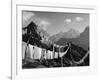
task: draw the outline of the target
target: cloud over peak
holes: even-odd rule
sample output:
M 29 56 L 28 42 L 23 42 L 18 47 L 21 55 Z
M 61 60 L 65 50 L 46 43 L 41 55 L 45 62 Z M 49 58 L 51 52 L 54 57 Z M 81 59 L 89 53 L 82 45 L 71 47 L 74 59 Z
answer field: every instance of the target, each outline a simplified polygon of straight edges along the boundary
M 33 16 L 35 16 L 35 13 L 31 12 L 23 11 L 23 22 L 28 20 Z
M 39 24 L 40 29 L 47 30 L 47 27 L 50 23 L 44 20 L 41 20 Z

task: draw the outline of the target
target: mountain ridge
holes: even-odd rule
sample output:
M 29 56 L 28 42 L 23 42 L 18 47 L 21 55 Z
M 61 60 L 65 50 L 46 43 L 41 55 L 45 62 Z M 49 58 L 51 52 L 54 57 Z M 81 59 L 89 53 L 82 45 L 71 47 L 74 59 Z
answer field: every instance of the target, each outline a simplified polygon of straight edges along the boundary
M 55 35 L 54 35 L 52 40 L 53 40 L 53 42 L 55 42 L 56 44 L 58 44 L 58 45 L 66 45 L 66 43 L 70 42 L 85 49 L 85 50 L 88 50 L 89 47 L 89 26 L 86 27 L 85 30 L 82 33 L 79 34 L 79 32 L 76 32 L 77 34 L 71 33 L 74 34 L 75 36 L 67 34 L 67 32 L 65 34 L 64 33 L 62 33 L 63 36 L 61 36 L 59 37 L 59 35 L 58 35 L 55 37 Z M 56 37 L 58 37 L 56 41 Z M 73 32 L 73 31 L 72 31 Z M 60 35 L 61 35 L 61 34 Z M 63 34 L 64 34 L 64 35 Z M 68 36 L 67 36 L 68 35 Z M 71 36 L 71 37 L 70 37 Z
M 65 32 L 60 32 L 50 37 L 49 39 L 54 42 L 58 41 L 60 38 L 75 38 L 80 36 L 80 33 L 76 30 L 71 28 L 69 31 Z

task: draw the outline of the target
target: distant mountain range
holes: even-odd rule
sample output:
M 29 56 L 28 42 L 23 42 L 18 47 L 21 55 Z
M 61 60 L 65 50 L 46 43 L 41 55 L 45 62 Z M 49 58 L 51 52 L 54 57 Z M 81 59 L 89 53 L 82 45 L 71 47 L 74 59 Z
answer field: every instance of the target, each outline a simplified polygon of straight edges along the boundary
M 76 38 L 80 36 L 80 33 L 74 29 L 70 29 L 69 31 L 65 32 L 59 32 L 59 33 L 54 35 L 49 38 L 51 41 L 55 42 L 62 38 L 71 38 L 69 39 L 74 38 Z
M 83 48 L 86 50 L 89 48 L 89 27 L 85 27 L 87 28 L 83 31 L 85 32 L 80 33 L 77 31 L 73 29 L 71 29 L 67 32 L 61 32 L 57 34 L 50 37 L 49 39 L 59 45 L 66 45 L 67 42 L 70 42 Z
M 48 32 L 42 29 L 38 29 L 37 31 L 41 36 L 42 37 L 46 39 L 47 37 L 48 41 L 46 42 L 45 40 L 44 43 L 48 44 L 52 42 L 53 42 L 59 45 L 65 45 L 69 42 L 70 42 L 77 46 L 84 48 L 86 50 L 88 50 L 89 46 L 89 27 L 88 25 L 82 33 L 81 33 L 74 29 L 70 29 L 69 31 L 65 32 L 59 32 L 59 33 L 52 36 L 49 35 L 49 33 L 46 33 Z

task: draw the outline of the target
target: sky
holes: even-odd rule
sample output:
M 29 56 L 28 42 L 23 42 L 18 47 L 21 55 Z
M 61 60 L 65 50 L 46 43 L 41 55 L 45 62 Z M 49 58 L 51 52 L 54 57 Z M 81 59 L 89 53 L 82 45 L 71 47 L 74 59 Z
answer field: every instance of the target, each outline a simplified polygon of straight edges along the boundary
M 58 34 L 56 33 L 62 32 L 66 32 L 70 30 L 70 29 L 74 29 L 81 33 L 82 33 L 87 26 L 89 26 L 89 14 L 83 13 L 69 13 L 65 12 L 67 13 L 57 12 L 46 12 L 32 11 L 23 11 L 23 24 L 27 24 L 27 22 L 32 21 L 34 21 L 39 27 L 40 28 L 41 28 L 46 31 L 51 35 Z

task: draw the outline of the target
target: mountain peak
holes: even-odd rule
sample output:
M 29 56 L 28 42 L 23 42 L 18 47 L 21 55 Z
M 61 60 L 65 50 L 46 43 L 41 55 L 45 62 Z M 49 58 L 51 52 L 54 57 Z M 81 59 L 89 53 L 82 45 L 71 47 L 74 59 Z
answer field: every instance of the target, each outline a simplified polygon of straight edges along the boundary
M 59 39 L 56 43 L 59 44 L 65 44 L 65 42 L 72 42 L 72 43 L 81 47 L 85 49 L 86 50 L 88 50 L 89 46 L 89 27 L 86 27 L 84 31 L 81 33 L 79 37 L 73 38 L 68 38 L 64 37 Z M 71 32 L 73 32 L 72 30 Z M 70 30 L 69 31 L 70 33 Z M 67 34 L 67 33 L 66 32 L 66 34 Z
M 66 32 L 70 33 L 75 33 L 80 34 L 80 32 L 72 28 L 70 29 L 68 29 L 70 30 Z
M 71 28 L 69 31 L 65 32 L 63 36 L 66 38 L 76 38 L 80 36 L 80 33 L 76 30 Z
M 65 32 L 60 32 L 54 35 L 49 38 L 51 41 L 55 42 L 62 38 L 66 38 L 71 39 L 72 38 L 76 38 L 80 36 L 80 33 L 76 30 L 71 28 L 69 31 Z

